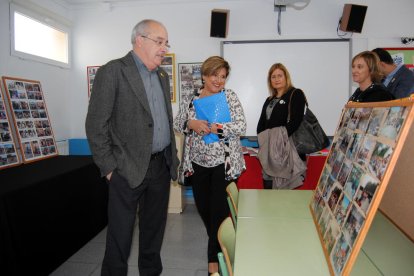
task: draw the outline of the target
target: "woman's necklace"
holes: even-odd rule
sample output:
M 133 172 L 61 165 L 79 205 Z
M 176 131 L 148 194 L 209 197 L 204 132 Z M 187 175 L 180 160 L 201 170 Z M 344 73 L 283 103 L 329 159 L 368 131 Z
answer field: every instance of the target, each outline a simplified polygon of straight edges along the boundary
M 368 85 L 364 87 L 366 88 L 363 89 L 360 87 L 361 92 L 363 92 L 367 90 L 373 86 L 375 84 L 372 82 Z

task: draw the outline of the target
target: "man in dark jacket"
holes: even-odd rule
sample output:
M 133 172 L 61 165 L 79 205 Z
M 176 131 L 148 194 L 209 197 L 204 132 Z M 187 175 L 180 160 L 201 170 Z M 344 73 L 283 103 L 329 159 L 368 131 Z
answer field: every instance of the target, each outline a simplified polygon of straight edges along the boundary
M 131 37 L 132 49 L 125 57 L 111 61 L 99 68 L 95 77 L 86 120 L 86 132 L 94 160 L 101 171 L 101 175 L 106 177 L 109 186 L 108 223 L 106 249 L 101 272 L 101 276 L 127 276 L 128 262 L 138 204 L 139 236 L 139 248 L 138 267 L 140 276 L 151 276 L 160 275 L 162 271 L 160 252 L 166 223 L 171 179 L 176 179 L 178 162 L 175 139 L 172 123 L 172 110 L 169 90 L 170 86 L 168 74 L 159 67 L 169 48 L 167 30 L 161 23 L 153 20 L 143 20 L 134 27 Z
M 380 62 L 380 69 L 384 76 L 383 83 L 387 88 L 391 94 L 392 94 L 397 98 L 402 98 L 410 96 L 411 93 L 414 93 L 414 73 L 407 68 L 403 63 L 399 64 L 400 65 L 395 64 L 389 52 L 381 48 L 377 48 L 371 51 L 375 52 L 379 56 Z

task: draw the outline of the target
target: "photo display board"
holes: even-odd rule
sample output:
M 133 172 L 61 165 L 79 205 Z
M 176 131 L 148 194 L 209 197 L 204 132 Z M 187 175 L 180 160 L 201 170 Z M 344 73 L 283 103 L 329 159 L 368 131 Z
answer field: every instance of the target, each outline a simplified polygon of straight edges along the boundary
M 38 81 L 7 77 L 2 77 L 4 86 L 7 96 L 19 143 L 23 160 L 26 163 L 50 157 L 58 155 L 56 144 L 53 134 L 51 123 L 48 114 L 45 101 L 40 82 Z
M 95 77 L 96 73 L 100 66 L 87 66 L 87 73 L 88 91 L 88 99 L 90 98 L 93 86 L 93 84 Z
M 414 98 L 407 98 L 387 102 L 373 103 L 348 103 L 343 110 L 337 130 L 335 134 L 330 152 L 320 178 L 310 205 L 311 212 L 316 225 L 330 270 L 332 275 L 348 275 L 351 270 L 395 168 L 396 164 L 413 122 L 414 112 L 412 105 Z
M 185 99 L 193 96 L 194 90 L 202 87 L 202 81 L 201 70 L 202 62 L 195 63 L 179 63 L 178 65 L 179 79 L 180 99 Z
M 0 90 L 0 169 L 2 169 L 13 166 L 18 165 L 20 162 L 18 154 L 13 138 L 12 131 L 12 127 L 9 120 L 7 113 L 5 102 Z
M 162 69 L 166 71 L 169 77 L 170 89 L 170 98 L 172 103 L 175 103 L 176 101 L 175 81 L 176 77 L 175 68 L 175 54 L 171 53 L 167 53 L 169 54 L 166 54 L 160 66 Z

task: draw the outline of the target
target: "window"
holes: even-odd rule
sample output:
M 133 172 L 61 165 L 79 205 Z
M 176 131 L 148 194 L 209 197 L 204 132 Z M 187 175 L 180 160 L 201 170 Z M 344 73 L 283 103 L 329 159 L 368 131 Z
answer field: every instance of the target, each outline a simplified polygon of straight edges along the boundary
M 69 56 L 69 28 L 66 26 L 47 16 L 42 15 L 12 4 L 10 6 L 11 46 L 11 54 L 21 58 L 34 60 L 62 67 L 68 68 L 70 67 Z

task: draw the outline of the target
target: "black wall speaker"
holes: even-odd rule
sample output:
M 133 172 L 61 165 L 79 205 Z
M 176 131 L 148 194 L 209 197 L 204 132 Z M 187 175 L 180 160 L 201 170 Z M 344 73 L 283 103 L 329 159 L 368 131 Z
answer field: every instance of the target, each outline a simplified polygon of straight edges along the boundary
M 345 4 L 344 7 L 342 16 L 339 29 L 342 31 L 346 32 L 350 32 L 361 33 L 365 17 L 367 10 L 367 6 L 351 4 Z
M 227 33 L 229 16 L 229 10 L 225 10 L 213 9 L 211 15 L 211 20 L 210 37 L 214 37 L 225 38 L 227 37 Z

